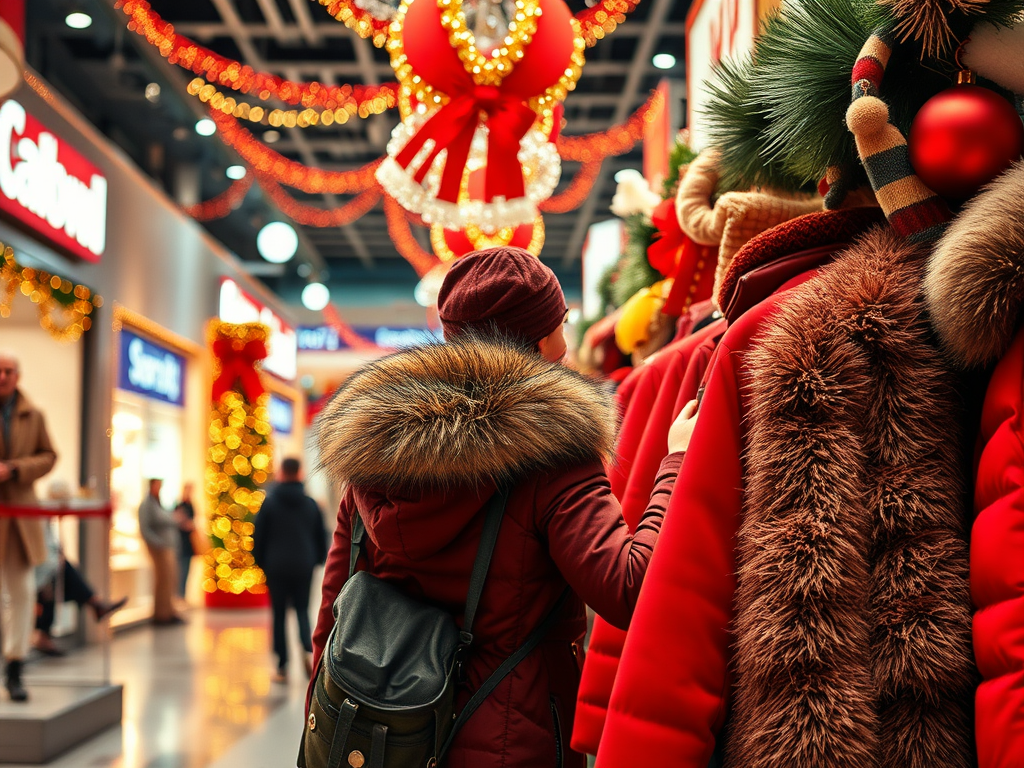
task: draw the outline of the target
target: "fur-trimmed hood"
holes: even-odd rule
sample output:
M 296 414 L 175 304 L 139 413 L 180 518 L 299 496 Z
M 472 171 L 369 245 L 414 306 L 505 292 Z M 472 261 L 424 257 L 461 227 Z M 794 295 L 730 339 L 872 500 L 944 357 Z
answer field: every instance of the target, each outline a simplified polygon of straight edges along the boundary
M 972 200 L 954 220 L 932 252 L 925 283 L 926 302 L 933 324 L 946 350 L 960 366 L 971 367 L 992 363 L 999 359 L 1009 346 L 1019 325 L 1024 298 L 1024 162 L 1020 162 L 1000 177 Z
M 316 424 L 322 467 L 335 482 L 385 491 L 405 491 L 479 485 L 514 479 L 529 473 L 607 459 L 612 453 L 617 415 L 611 390 L 559 364 L 549 363 L 536 354 L 505 342 L 468 338 L 407 349 L 370 363 L 350 378 L 323 411 Z

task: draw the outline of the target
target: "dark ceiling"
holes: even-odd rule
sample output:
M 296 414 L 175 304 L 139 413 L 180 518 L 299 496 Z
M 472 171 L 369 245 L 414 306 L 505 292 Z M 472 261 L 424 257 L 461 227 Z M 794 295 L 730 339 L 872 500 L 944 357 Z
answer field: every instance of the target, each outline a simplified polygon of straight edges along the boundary
M 29 0 L 27 54 L 31 65 L 180 202 L 190 193 L 206 200 L 227 188 L 226 167 L 239 161 L 217 137 L 199 137 L 192 128 L 205 113 L 203 105 L 184 91 L 191 74 L 166 62 L 144 39 L 126 29 L 127 17 L 114 8 L 113 0 Z M 179 32 L 224 55 L 293 80 L 373 84 L 394 81 L 386 53 L 335 21 L 316 0 L 152 0 L 153 8 Z M 326 274 L 336 302 L 376 301 L 386 293 L 408 295 L 418 278 L 390 242 L 381 205 L 351 226 L 335 228 L 300 227 L 300 256 L 282 267 L 266 264 L 257 255 L 254 235 L 265 222 L 282 217 L 254 186 L 239 209 L 223 220 L 208 223 L 209 230 L 287 301 L 295 301 L 309 274 Z M 683 80 L 684 21 L 691 0 L 645 0 L 612 35 L 588 50 L 582 78 L 565 103 L 566 135 L 603 130 L 631 115 L 663 77 Z M 353 169 L 382 155 L 398 114 L 394 112 L 329 127 L 283 129 L 273 149 L 306 164 L 334 170 Z M 579 285 L 579 259 L 588 225 L 607 217 L 617 169 L 641 166 L 639 147 L 629 154 L 606 161 L 592 195 L 577 212 L 545 215 L 547 238 L 542 258 L 557 271 L 568 289 Z M 63 20 L 74 9 L 92 14 L 94 24 L 84 31 L 70 29 Z M 674 53 L 679 63 L 669 72 L 654 68 L 650 59 L 658 52 Z M 329 208 L 341 204 L 344 198 L 295 194 L 295 198 Z M 571 179 L 579 165 L 564 162 L 560 191 Z M 160 97 L 154 102 L 145 97 L 149 83 L 161 85 Z M 424 248 L 429 249 L 427 229 L 413 228 Z M 586 0 L 567 0 L 574 12 L 583 8 Z

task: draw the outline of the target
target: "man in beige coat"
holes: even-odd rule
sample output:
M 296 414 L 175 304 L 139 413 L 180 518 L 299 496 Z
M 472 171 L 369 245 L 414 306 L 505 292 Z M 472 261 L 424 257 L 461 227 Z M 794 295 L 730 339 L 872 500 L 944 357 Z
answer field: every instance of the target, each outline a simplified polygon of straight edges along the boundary
M 3 611 L 0 621 L 6 670 L 5 686 L 13 701 L 27 701 L 28 695 L 21 681 L 23 662 L 29 650 L 34 619 L 36 588 L 33 568 L 46 560 L 43 518 L 0 516 L 0 593 L 7 597 L 8 609 Z M 57 458 L 46 429 L 44 417 L 18 389 L 19 361 L 13 353 L 0 350 L 0 512 L 7 506 L 34 505 L 37 500 L 32 483 L 52 470 Z

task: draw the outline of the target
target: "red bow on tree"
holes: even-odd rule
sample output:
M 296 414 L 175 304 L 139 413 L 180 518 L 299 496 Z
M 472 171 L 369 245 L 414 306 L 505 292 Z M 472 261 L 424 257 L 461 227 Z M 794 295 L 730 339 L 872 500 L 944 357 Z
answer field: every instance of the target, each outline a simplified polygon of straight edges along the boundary
M 252 340 L 243 345 L 239 340 L 219 339 L 213 343 L 213 351 L 221 367 L 221 372 L 213 383 L 212 394 L 214 402 L 218 401 L 227 392 L 237 387 L 250 403 L 254 403 L 266 391 L 255 366 L 257 362 L 266 358 L 268 354 L 266 343 L 261 340 Z
M 647 254 L 650 265 L 664 276 L 673 278 L 673 285 L 662 311 L 666 315 L 680 316 L 691 304 L 711 298 L 717 261 L 717 247 L 699 245 L 689 238 L 680 227 L 672 198 L 659 204 L 652 213 L 652 222 L 658 230 L 653 243 L 648 247 Z

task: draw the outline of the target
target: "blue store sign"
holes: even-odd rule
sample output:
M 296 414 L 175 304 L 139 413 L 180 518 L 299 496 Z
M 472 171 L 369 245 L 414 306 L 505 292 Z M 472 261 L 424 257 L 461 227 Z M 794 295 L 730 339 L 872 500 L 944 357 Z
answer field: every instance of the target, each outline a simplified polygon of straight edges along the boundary
M 294 426 L 294 405 L 292 400 L 280 396 L 271 392 L 269 406 L 269 420 L 273 430 L 279 434 L 286 435 L 292 434 Z
M 184 357 L 126 330 L 120 332 L 120 360 L 118 386 L 122 389 L 138 393 L 150 398 L 180 406 L 184 405 L 184 387 L 185 361 Z
M 377 327 L 366 327 L 358 326 L 353 329 L 360 337 L 385 349 L 399 349 L 443 340 L 442 331 L 419 327 L 400 326 L 396 327 L 381 326 Z M 300 326 L 298 333 L 298 350 L 303 351 L 331 352 L 350 347 L 331 326 L 320 326 Z

